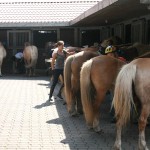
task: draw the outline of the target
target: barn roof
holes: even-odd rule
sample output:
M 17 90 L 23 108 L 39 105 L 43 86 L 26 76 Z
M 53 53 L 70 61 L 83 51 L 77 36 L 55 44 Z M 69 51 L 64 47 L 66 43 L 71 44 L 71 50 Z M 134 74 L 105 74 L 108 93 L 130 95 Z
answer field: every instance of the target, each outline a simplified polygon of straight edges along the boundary
M 97 3 L 102 0 L 0 0 L 0 27 L 2 26 L 6 27 L 12 26 L 10 27 L 17 26 L 24 27 L 28 27 L 35 26 L 33 27 L 40 26 L 69 26 L 69 22 L 74 19 L 93 6 L 97 4 Z
M 0 0 L 0 28 L 15 27 L 44 27 L 67 26 L 76 26 L 80 27 L 85 26 L 103 26 L 118 23 L 122 21 L 127 20 L 134 18 L 140 18 L 144 15 L 150 15 L 150 0 Z

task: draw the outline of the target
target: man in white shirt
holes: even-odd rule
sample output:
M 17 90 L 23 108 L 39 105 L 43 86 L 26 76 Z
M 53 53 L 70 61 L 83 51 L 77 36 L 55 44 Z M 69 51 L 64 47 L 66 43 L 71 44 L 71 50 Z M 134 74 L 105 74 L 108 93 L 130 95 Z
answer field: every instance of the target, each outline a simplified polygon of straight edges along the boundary
M 23 53 L 21 52 L 19 52 L 15 54 L 16 59 L 22 59 L 23 57 Z

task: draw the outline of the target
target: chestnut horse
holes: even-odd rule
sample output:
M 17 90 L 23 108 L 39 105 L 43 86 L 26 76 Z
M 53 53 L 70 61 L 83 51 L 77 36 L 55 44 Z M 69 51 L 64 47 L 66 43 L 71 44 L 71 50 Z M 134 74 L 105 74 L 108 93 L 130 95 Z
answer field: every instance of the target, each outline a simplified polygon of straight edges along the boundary
M 29 45 L 29 43 L 25 43 L 25 47 L 23 51 L 23 55 L 26 69 L 26 75 L 30 76 L 34 76 L 35 74 L 35 68 L 37 63 L 38 55 L 38 51 L 37 47 L 33 45 Z
M 72 117 L 78 113 L 82 113 L 82 109 L 80 95 L 80 73 L 81 67 L 83 63 L 91 58 L 98 56 L 100 55 L 96 52 L 88 51 L 84 51 L 71 55 L 66 59 L 64 69 L 64 79 L 65 97 L 67 105 L 68 112 L 69 112 Z
M 73 47 L 69 46 L 71 47 L 66 47 L 66 51 L 68 52 L 72 52 L 77 53 L 83 51 L 90 51 L 95 52 L 99 51 L 99 47 L 98 46 L 84 47 L 86 48 L 77 47 Z
M 0 43 L 0 78 L 2 76 L 1 69 L 3 61 L 3 60 L 6 56 L 6 51 L 1 42 Z
M 116 139 L 114 147 L 118 150 L 121 150 L 121 132 L 123 125 L 125 125 L 130 119 L 131 108 L 135 108 L 137 111 L 135 103 L 139 103 L 141 107 L 140 108 L 140 115 L 138 123 L 139 129 L 139 135 L 138 146 L 139 150 L 148 150 L 145 138 L 145 128 L 147 123 L 147 119 L 150 114 L 150 79 L 150 58 L 140 58 L 134 60 L 128 64 L 124 66 L 123 67 L 117 76 L 115 88 L 113 101 L 112 104 L 114 106 L 116 118 L 117 118 L 117 125 L 116 123 L 117 128 L 117 132 Z M 136 95 L 136 99 L 132 96 Z
M 89 127 L 87 128 L 92 128 L 97 132 L 101 132 L 101 130 L 99 124 L 99 112 L 101 104 L 105 99 L 106 92 L 109 90 L 109 91 L 113 91 L 115 82 L 115 80 L 120 69 L 120 68 L 126 63 L 120 60 L 109 56 L 104 55 L 100 55 L 102 56 L 95 57 L 85 62 L 82 66 L 80 74 L 80 80 L 81 94 L 81 98 L 83 109 L 84 114 L 87 126 Z

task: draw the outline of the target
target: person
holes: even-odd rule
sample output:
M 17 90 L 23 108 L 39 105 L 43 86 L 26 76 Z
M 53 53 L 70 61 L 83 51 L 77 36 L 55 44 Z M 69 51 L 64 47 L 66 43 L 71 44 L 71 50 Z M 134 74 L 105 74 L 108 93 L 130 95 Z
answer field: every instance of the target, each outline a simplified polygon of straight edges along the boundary
M 113 57 L 125 62 L 126 61 L 123 57 L 119 57 L 117 52 L 117 48 L 115 46 L 111 45 L 110 45 L 106 47 L 105 51 L 105 55 L 110 56 L 108 57 Z M 110 113 L 112 113 L 110 114 L 114 117 L 111 119 L 111 123 L 116 123 L 116 117 L 114 115 L 115 111 L 114 113 L 114 108 L 112 108 Z M 111 92 L 107 91 L 106 95 L 107 93 L 107 97 L 109 93 L 109 97 L 111 100 L 113 96 Z
M 52 99 L 53 93 L 56 85 L 58 81 L 60 75 L 61 75 L 63 80 L 64 63 L 66 58 L 69 54 L 70 53 L 65 50 L 64 49 L 64 41 L 59 41 L 56 43 L 56 47 L 53 52 L 52 56 L 51 67 L 53 76 L 52 80 L 52 84 L 50 90 L 49 101 L 53 100 Z M 61 91 L 64 85 L 63 83 L 62 86 L 61 86 L 57 96 L 58 97 L 61 99 L 63 99 L 61 95 Z
M 12 58 L 15 63 L 16 74 L 17 73 L 24 73 L 24 66 L 23 53 L 20 51 L 14 55 L 13 58 Z
M 116 47 L 112 45 L 108 45 L 110 46 L 106 47 L 105 51 L 105 55 L 116 58 L 122 61 L 126 62 L 126 59 L 122 57 L 119 56 L 117 52 L 117 47 Z

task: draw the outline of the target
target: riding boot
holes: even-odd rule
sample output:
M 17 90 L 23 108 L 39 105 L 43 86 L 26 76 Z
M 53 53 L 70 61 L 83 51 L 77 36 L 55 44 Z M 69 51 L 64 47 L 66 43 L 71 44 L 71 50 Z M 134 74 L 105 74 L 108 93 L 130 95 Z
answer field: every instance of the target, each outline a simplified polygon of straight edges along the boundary
M 62 90 L 64 86 L 64 84 L 61 85 L 63 86 L 61 86 L 57 96 L 61 99 L 63 99 L 61 95 Z
M 49 101 L 53 100 L 51 99 L 54 91 L 55 86 L 51 86 L 50 90 Z

